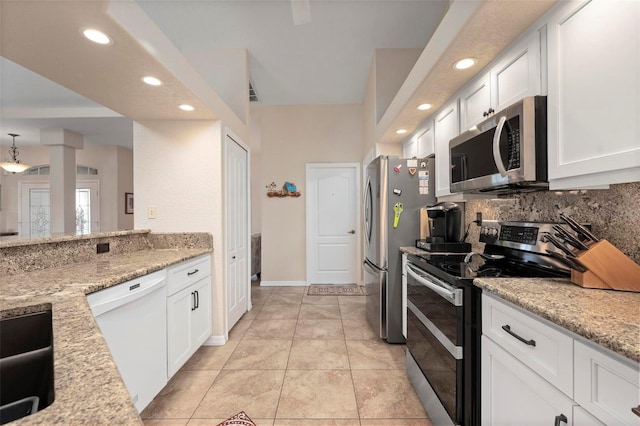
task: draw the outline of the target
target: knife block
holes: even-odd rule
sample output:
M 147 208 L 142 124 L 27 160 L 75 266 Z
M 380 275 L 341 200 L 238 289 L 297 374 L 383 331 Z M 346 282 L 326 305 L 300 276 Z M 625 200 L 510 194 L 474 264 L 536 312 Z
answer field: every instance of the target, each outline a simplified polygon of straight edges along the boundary
M 573 270 L 571 276 L 571 282 L 587 288 L 597 288 L 640 292 L 640 266 L 606 240 L 601 240 L 589 246 L 589 250 L 583 251 L 576 256 L 577 261 L 588 269 L 584 274 Z

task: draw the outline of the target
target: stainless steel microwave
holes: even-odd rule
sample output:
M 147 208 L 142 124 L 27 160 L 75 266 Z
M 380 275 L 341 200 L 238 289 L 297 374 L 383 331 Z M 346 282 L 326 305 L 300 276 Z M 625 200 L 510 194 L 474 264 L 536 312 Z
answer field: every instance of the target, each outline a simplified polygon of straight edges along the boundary
M 450 162 L 450 192 L 502 194 L 507 193 L 534 191 L 548 188 L 547 167 L 547 104 L 545 95 L 525 98 L 488 118 L 478 125 L 451 140 L 449 144 Z

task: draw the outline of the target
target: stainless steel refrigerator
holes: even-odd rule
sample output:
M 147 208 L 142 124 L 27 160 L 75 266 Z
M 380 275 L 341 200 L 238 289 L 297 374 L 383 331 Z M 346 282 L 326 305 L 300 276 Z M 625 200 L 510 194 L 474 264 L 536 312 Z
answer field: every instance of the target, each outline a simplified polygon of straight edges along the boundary
M 380 156 L 373 160 L 366 169 L 364 203 L 365 257 L 364 261 L 367 320 L 376 332 L 390 343 L 404 343 L 405 339 L 402 333 L 402 295 L 401 246 L 415 246 L 415 241 L 420 235 L 420 208 L 435 204 L 435 161 L 433 157 L 425 159 L 402 159 L 391 156 Z

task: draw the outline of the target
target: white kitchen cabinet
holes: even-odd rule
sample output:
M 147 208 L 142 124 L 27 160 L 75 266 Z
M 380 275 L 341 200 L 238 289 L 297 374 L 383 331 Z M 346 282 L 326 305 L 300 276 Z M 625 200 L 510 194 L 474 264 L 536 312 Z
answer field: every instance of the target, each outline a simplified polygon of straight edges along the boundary
M 573 397 L 573 339 L 559 330 L 541 321 L 532 320 L 531 316 L 516 309 L 495 298 L 483 297 L 482 302 L 482 326 L 483 334 L 502 346 L 529 368 L 570 397 Z
M 434 154 L 434 124 L 433 120 L 429 120 L 426 124 L 423 125 L 419 132 L 416 140 L 417 146 L 417 158 L 425 158 L 430 156 Z
M 436 116 L 434 124 L 435 168 L 436 166 L 436 197 L 440 200 L 441 197 L 447 197 L 452 195 L 450 191 L 450 168 L 451 170 L 449 147 L 449 141 L 459 134 L 458 107 L 457 99 L 450 102 L 443 107 Z
M 529 425 L 573 425 L 573 410 L 574 402 L 523 364 L 516 358 L 486 336 L 482 336 L 481 346 L 482 358 L 482 398 L 481 413 L 483 425 L 516 425 L 520 426 Z
M 581 407 L 577 405 L 573 407 L 573 426 L 606 426 Z
M 550 17 L 548 24 L 548 133 L 550 189 L 582 188 L 640 180 L 640 72 L 640 1 L 591 0 L 562 3 Z
M 586 410 L 605 424 L 616 425 L 640 425 L 640 417 L 631 411 L 640 405 L 640 371 L 637 364 L 616 359 L 583 343 L 575 341 L 575 400 Z
M 480 123 L 493 113 L 501 110 L 527 96 L 532 96 L 544 94 L 541 83 L 547 70 L 541 67 L 541 39 L 539 31 L 533 31 L 521 38 L 503 52 L 490 67 L 489 70 L 473 80 L 459 92 L 460 112 L 460 127 L 463 132 Z
M 491 94 L 490 73 L 485 73 L 463 88 L 459 95 L 460 109 L 460 122 L 461 132 L 465 132 L 474 126 L 485 120 L 490 113 L 494 112 L 491 107 Z
M 524 36 L 500 55 L 497 63 L 490 70 L 491 82 L 491 107 L 496 111 L 500 111 L 506 107 L 527 96 L 544 95 L 541 84 L 545 71 L 541 66 L 540 31 L 534 30 Z
M 403 158 L 412 158 L 417 157 L 417 141 L 415 137 L 412 137 L 412 138 L 405 141 L 402 146 L 403 150 Z
M 167 299 L 167 356 L 168 360 L 167 377 L 173 376 L 207 339 L 211 333 L 211 275 L 197 275 L 203 270 L 210 271 L 210 258 L 206 256 L 189 262 L 185 262 L 169 269 L 169 286 L 170 292 Z
M 560 414 L 565 416 L 568 425 L 584 426 L 599 425 L 640 425 L 640 418 L 632 409 L 640 410 L 640 365 L 570 332 L 499 298 L 482 294 L 483 330 L 481 356 L 482 391 L 481 396 L 482 424 L 552 424 Z M 502 324 L 506 321 L 513 323 L 516 334 L 523 334 L 523 342 L 507 333 L 501 333 Z M 535 340 L 535 346 L 525 344 L 531 340 Z

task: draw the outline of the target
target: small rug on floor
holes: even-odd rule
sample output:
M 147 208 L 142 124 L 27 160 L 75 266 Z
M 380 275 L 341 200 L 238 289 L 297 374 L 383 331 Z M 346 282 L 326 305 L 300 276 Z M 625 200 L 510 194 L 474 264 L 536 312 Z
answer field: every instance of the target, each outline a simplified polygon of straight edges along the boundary
M 216 426 L 257 426 L 248 416 L 243 410 L 241 412 L 233 416 L 221 423 Z
M 357 285 L 310 285 L 308 290 L 307 295 L 320 296 L 332 295 L 343 296 L 360 296 L 364 295 L 363 288 Z

